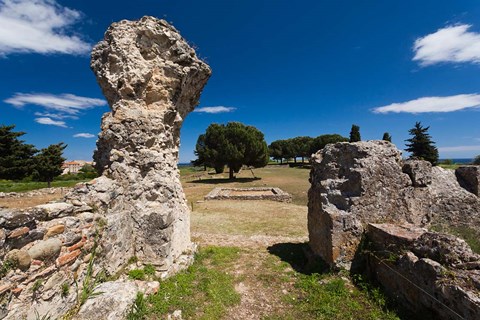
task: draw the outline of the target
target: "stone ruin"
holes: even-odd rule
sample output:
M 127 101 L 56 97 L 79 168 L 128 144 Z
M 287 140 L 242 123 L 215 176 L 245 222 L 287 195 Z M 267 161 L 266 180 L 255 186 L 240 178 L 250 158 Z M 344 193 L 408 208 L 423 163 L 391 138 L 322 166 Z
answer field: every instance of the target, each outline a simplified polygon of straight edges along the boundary
M 403 160 L 400 151 L 391 143 L 383 141 L 330 144 L 312 156 L 311 187 L 309 191 L 308 214 L 309 245 L 313 255 L 319 257 L 332 268 L 345 268 L 357 272 L 362 269 L 381 284 L 388 292 L 400 299 L 407 308 L 416 312 L 432 312 L 445 309 L 429 300 L 428 295 L 435 296 L 467 319 L 480 318 L 480 256 L 474 254 L 464 241 L 453 236 L 444 235 L 421 229 L 440 224 L 455 228 L 466 228 L 480 236 L 480 199 L 478 195 L 478 166 L 462 167 L 454 171 L 431 166 L 429 162 L 418 160 Z M 445 274 L 453 274 L 459 278 L 471 278 L 466 282 L 452 283 Z M 420 283 L 421 290 L 417 292 L 408 286 L 406 283 Z M 447 252 L 447 247 L 455 265 L 442 260 Z M 453 314 L 449 311 L 444 314 L 434 314 L 441 319 L 450 319 Z M 380 259 L 365 258 L 363 252 L 369 252 Z M 391 251 L 385 256 L 386 246 Z M 392 262 L 387 268 L 385 261 Z M 388 246 L 389 243 L 403 244 Z
M 68 313 L 70 319 L 122 319 L 138 292 L 153 293 L 159 284 L 142 281 L 127 281 L 124 270 L 132 267 L 139 268 L 147 264 L 154 266 L 158 277 L 165 277 L 187 266 L 192 261 L 194 248 L 190 240 L 190 214 L 180 181 L 177 167 L 180 130 L 184 118 L 197 104 L 202 90 L 210 76 L 212 70 L 196 56 L 195 52 L 181 36 L 177 30 L 166 22 L 152 17 L 144 17 L 137 21 L 122 21 L 112 24 L 105 34 L 105 38 L 94 47 L 91 59 L 91 67 L 111 108 L 102 118 L 102 127 L 94 157 L 101 176 L 89 183 L 78 185 L 65 198 L 65 202 L 43 205 L 22 212 L 0 211 L 0 236 L 3 273 L 0 282 L 0 319 L 34 319 L 38 316 L 56 319 Z M 80 292 L 87 287 L 103 294 L 79 303 Z M 116 280 L 98 284 L 96 280 L 112 276 Z
M 104 115 L 94 158 L 98 171 L 103 172 L 100 189 L 93 183 L 86 194 L 96 200 L 98 192 L 103 194 L 102 201 L 99 205 L 104 210 L 107 224 L 103 237 L 108 240 L 103 244 L 107 271 L 114 273 L 134 255 L 142 262 L 154 265 L 159 272 L 170 273 L 183 253 L 191 250 L 189 212 L 177 170 L 180 130 L 184 119 L 197 105 L 202 90 L 211 74 L 210 67 L 198 58 L 194 51 L 175 29 L 166 22 L 152 17 L 146 17 L 134 22 L 125 20 L 113 24 L 107 31 L 104 39 L 94 47 L 91 60 L 91 67 L 112 110 Z
M 277 187 L 261 187 L 239 188 L 223 188 L 219 187 L 215 188 L 204 197 L 204 200 L 267 200 L 283 202 L 290 203 L 292 199 L 291 195 Z

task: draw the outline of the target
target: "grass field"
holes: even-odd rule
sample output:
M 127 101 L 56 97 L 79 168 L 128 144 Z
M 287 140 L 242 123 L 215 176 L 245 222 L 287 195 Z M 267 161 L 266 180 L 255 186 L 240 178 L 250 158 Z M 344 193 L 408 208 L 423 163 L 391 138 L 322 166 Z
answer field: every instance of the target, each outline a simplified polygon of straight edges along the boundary
M 7 180 L 0 180 L 0 192 L 23 192 L 35 190 L 48 187 L 46 182 L 18 182 Z M 72 187 L 78 183 L 88 181 L 86 180 L 70 180 L 66 181 L 54 181 L 51 183 L 51 187 Z
M 292 195 L 292 203 L 305 206 L 307 205 L 308 199 L 307 193 L 310 186 L 309 177 L 310 170 L 301 168 L 291 168 L 284 166 L 273 165 L 262 168 L 250 170 L 242 170 L 234 180 L 228 180 L 228 173 L 218 174 L 208 171 L 192 171 L 191 167 L 181 168 L 181 178 L 183 187 L 189 203 L 199 201 L 215 187 L 219 186 L 226 187 L 278 187 Z

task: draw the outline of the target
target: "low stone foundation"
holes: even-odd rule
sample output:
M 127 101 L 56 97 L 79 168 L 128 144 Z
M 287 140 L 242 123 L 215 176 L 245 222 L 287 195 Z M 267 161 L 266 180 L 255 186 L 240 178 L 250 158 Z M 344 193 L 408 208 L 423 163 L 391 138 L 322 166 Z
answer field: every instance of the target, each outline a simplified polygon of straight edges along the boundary
M 273 187 L 254 187 L 250 188 L 215 188 L 208 194 L 203 198 L 206 200 L 268 200 L 284 202 L 290 203 L 292 199 L 291 195 L 285 192 L 279 188 Z

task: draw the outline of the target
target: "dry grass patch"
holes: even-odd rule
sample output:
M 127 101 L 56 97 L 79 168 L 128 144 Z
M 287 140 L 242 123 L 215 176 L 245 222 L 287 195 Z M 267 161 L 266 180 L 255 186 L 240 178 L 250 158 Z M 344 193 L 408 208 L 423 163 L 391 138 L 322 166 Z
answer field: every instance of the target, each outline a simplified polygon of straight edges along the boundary
M 257 235 L 297 237 L 307 236 L 307 207 L 292 204 L 270 201 L 256 201 L 215 200 L 194 204 L 194 209 L 191 215 L 191 231 L 195 233 L 225 234 L 236 235 L 244 235 L 248 236 Z
M 234 188 L 261 187 L 278 187 L 284 191 L 292 195 L 292 203 L 306 206 L 308 200 L 307 193 L 310 186 L 309 177 L 310 170 L 298 168 L 291 168 L 283 166 L 270 166 L 265 168 L 253 169 L 255 178 L 250 170 L 242 170 L 234 180 L 228 180 L 228 174 L 211 174 L 205 171 L 189 171 L 185 169 L 181 171 L 181 180 L 187 199 L 189 203 L 200 201 L 215 187 Z
M 0 198 L 0 207 L 2 207 L 14 209 L 14 208 L 19 209 L 24 209 L 32 207 L 38 205 L 47 203 L 51 201 L 56 201 L 62 199 L 65 194 L 61 189 L 57 189 L 54 193 L 50 194 L 42 194 L 29 197 L 13 198 Z

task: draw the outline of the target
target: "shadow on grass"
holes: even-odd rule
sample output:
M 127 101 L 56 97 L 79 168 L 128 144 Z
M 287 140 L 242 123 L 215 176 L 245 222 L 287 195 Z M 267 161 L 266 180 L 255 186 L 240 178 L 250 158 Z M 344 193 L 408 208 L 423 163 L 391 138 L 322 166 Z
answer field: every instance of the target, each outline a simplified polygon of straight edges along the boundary
M 309 254 L 310 250 L 308 243 L 277 243 L 267 248 L 269 253 L 278 257 L 283 261 L 291 265 L 294 270 L 300 273 L 308 275 L 315 273 L 324 273 L 329 271 L 328 266 L 322 261 L 318 259 L 310 259 L 306 256 L 313 256 Z
M 194 183 L 213 184 L 217 184 L 234 183 L 232 182 L 239 183 L 246 183 L 261 180 L 261 178 L 240 178 L 230 179 L 226 178 L 218 179 L 212 179 L 206 178 L 208 179 L 199 179 L 191 181 L 188 181 L 188 183 Z

